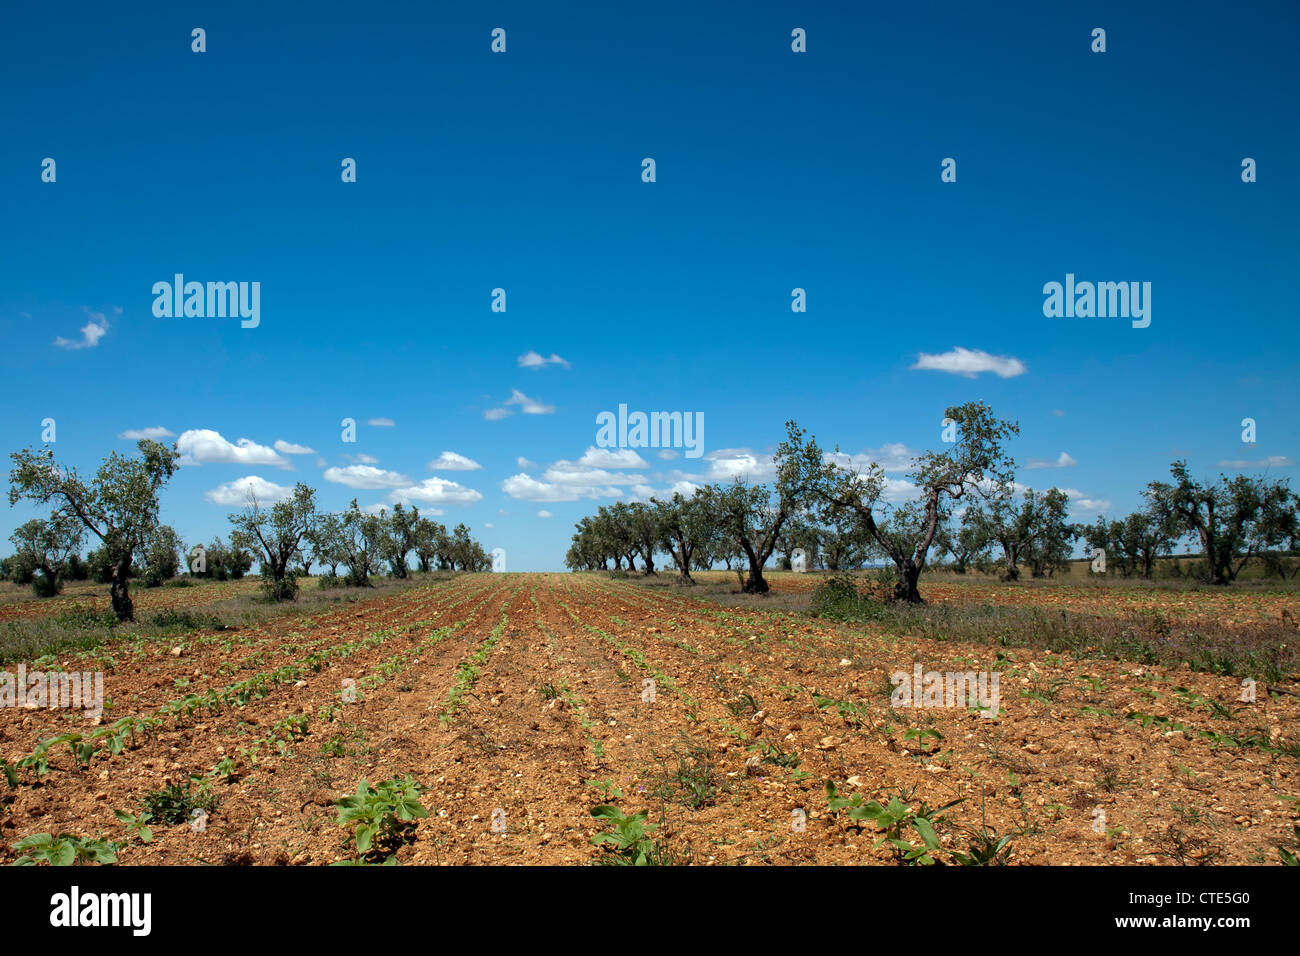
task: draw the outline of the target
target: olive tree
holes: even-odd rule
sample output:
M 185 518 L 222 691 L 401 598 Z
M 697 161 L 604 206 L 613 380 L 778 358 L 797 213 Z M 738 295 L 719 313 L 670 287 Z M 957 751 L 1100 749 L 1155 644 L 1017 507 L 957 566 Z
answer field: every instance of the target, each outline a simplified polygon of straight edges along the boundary
M 316 562 L 329 567 L 329 578 L 336 578 L 339 564 L 347 562 L 347 551 L 344 541 L 344 518 L 337 514 L 327 513 L 320 515 L 307 537 L 312 556 Z
M 697 549 L 707 549 L 708 542 L 712 539 L 717 521 L 715 488 L 706 486 L 697 489 L 689 498 L 676 491 L 668 501 L 652 498 L 651 503 L 657 515 L 656 522 L 660 546 L 670 554 L 678 569 L 678 579 L 681 584 L 691 586 L 696 583 L 689 573 Z
M 421 572 L 429 572 L 441 555 L 445 555 L 449 549 L 449 541 L 447 529 L 441 524 L 421 516 L 413 522 L 412 529 L 413 546 Z
M 415 525 L 420 519 L 418 508 L 413 507 L 408 511 L 401 502 L 394 504 L 392 512 L 386 517 L 383 542 L 384 555 L 388 560 L 393 574 L 399 578 L 407 578 L 409 570 L 407 562 L 409 553 L 414 549 L 416 544 Z
M 1071 543 L 1077 535 L 1065 520 L 1069 497 L 1059 489 L 1053 488 L 1042 494 L 1029 487 L 1024 490 L 1020 501 L 1016 502 L 1013 485 L 1000 486 L 988 496 L 987 505 L 972 507 L 967 514 L 967 522 L 974 534 L 996 543 L 1002 548 L 1005 567 L 1003 577 L 1006 581 L 1019 581 L 1021 561 L 1029 563 L 1034 577 L 1042 577 L 1049 569 L 1054 570 L 1069 558 Z
M 21 572 L 15 576 L 22 583 L 30 583 L 35 594 L 42 597 L 52 597 L 59 593 L 71 560 L 77 553 L 81 545 L 83 529 L 80 523 L 64 510 L 56 510 L 48 520 L 33 519 L 18 527 L 10 537 L 16 548 L 14 559 Z
M 143 556 L 143 582 L 146 587 L 157 587 L 178 574 L 180 563 L 181 540 L 175 530 L 169 525 L 159 525 L 151 535 L 145 546 Z
M 989 548 L 990 542 L 986 530 L 976 522 L 978 512 L 973 507 L 965 509 L 960 518 L 952 516 L 940 523 L 934 545 L 940 557 L 947 555 L 952 561 L 952 571 L 965 575 L 972 565 L 976 565 Z
M 292 599 L 297 592 L 296 575 L 290 566 L 304 540 L 308 538 L 316 519 L 315 491 L 299 481 L 289 497 L 273 504 L 269 510 L 262 508 L 255 494 L 250 491 L 245 511 L 228 515 L 233 526 L 231 548 L 245 548 L 256 552 L 268 594 L 275 600 Z
M 370 578 L 375 560 L 380 556 L 384 533 L 384 523 L 380 516 L 365 513 L 360 510 L 357 500 L 353 499 L 341 519 L 341 534 L 339 540 L 344 562 L 348 567 L 348 584 L 359 587 L 370 586 Z
M 12 454 L 9 497 L 11 505 L 22 499 L 45 505 L 55 500 L 100 542 L 104 560 L 111 568 L 110 596 L 114 613 L 119 620 L 132 620 L 134 615 L 128 587 L 133 557 L 140 552 L 158 524 L 159 490 L 175 471 L 180 453 L 152 440 L 138 442 L 139 458 L 128 458 L 112 451 L 89 481 L 82 479 L 75 468 L 60 468 L 49 448 L 38 451 L 29 448 Z
M 769 586 L 763 575 L 763 568 L 779 544 L 782 530 L 786 523 L 805 510 L 809 487 L 808 454 L 815 454 L 802 445 L 803 433 L 792 421 L 787 424 L 789 439 L 780 445 L 773 457 L 776 473 L 773 486 L 751 485 L 739 478 L 730 486 L 717 492 L 717 507 L 721 529 L 739 547 L 748 564 L 748 573 L 742 585 L 744 593 L 767 593 Z
M 1144 493 L 1152 512 L 1169 521 L 1182 533 L 1193 534 L 1199 538 L 1206 563 L 1206 581 L 1216 585 L 1226 585 L 1233 581 L 1251 558 L 1294 538 L 1297 532 L 1296 496 L 1291 493 L 1285 480 L 1272 482 L 1240 475 L 1230 478 L 1223 475 L 1213 484 L 1199 482 L 1191 477 L 1185 461 L 1179 460 L 1171 465 L 1172 482 L 1151 482 Z
M 833 455 L 824 455 L 811 437 L 805 442 L 802 432 L 793 421 L 787 424 L 789 439 L 782 447 L 787 460 L 798 464 L 799 481 L 830 515 L 842 510 L 854 515 L 897 568 L 898 580 L 894 588 L 895 599 L 921 603 L 918 582 L 943 516 L 958 500 L 991 484 L 1008 484 L 1013 478 L 1014 462 L 1003 449 L 1003 441 L 1019 432 L 1018 424 L 996 418 L 984 402 L 972 402 L 946 409 L 946 417 L 955 424 L 955 440 L 942 451 L 926 451 L 914 460 L 908 477 L 916 489 L 917 499 L 892 507 L 883 498 L 887 486 L 884 470 L 875 462 L 864 472 L 841 463 L 838 446 Z
M 626 506 L 625 511 L 629 534 L 634 551 L 641 556 L 644 564 L 643 570 L 646 575 L 657 575 L 654 562 L 654 554 L 660 543 L 661 537 L 659 524 L 660 514 L 656 508 L 641 502 L 634 502 Z

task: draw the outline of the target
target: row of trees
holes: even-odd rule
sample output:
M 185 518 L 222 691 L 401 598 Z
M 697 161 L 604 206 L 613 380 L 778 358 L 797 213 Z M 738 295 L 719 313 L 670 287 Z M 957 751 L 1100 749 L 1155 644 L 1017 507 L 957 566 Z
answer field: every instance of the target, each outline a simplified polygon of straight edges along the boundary
M 451 530 L 400 503 L 374 514 L 360 509 L 355 498 L 342 513 L 317 513 L 314 490 L 299 482 L 290 497 L 264 510 L 253 496 L 243 512 L 229 515 L 234 529 L 231 543 L 255 551 L 272 596 L 283 599 L 296 593 L 296 576 L 309 573 L 314 562 L 329 568 L 327 580 L 340 580 L 339 567 L 347 569 L 340 581 L 352 586 L 368 586 L 371 575 L 385 569 L 396 578 L 408 577 L 410 556 L 415 554 L 419 570 L 484 571 L 491 568 L 491 559 L 463 522 Z
M 933 553 L 961 572 L 983 563 L 996 548 L 1004 578 L 1016 580 L 1026 566 L 1035 577 L 1066 569 L 1077 541 L 1105 551 L 1123 573 L 1151 574 L 1157 554 L 1169 554 L 1178 541 L 1195 541 L 1205 556 L 1205 580 L 1219 585 L 1231 582 L 1251 559 L 1271 560 L 1300 548 L 1297 497 L 1284 481 L 1226 475 L 1211 484 L 1194 480 L 1182 460 L 1171 465 L 1171 482 L 1151 482 L 1144 491 L 1145 507 L 1121 520 L 1084 525 L 1067 521 L 1069 495 L 1055 487 L 1043 492 L 1015 484 L 1015 461 L 1004 451 L 1004 442 L 1019 431 L 1017 423 L 997 419 L 985 403 L 974 402 L 946 409 L 956 437 L 941 451 L 926 451 L 913 460 L 908 477 L 916 493 L 903 503 L 888 502 L 886 473 L 875 463 L 864 471 L 848 466 L 838 447 L 828 454 L 792 420 L 774 456 L 775 478 L 771 485 L 746 482 L 699 487 L 692 495 L 604 506 L 578 523 L 565 562 L 572 569 L 634 568 L 638 556 L 646 573 L 655 573 L 655 553 L 669 554 L 683 584 L 694 584 L 690 572 L 723 563 L 747 568 L 744 591 L 762 593 L 769 589 L 762 572 L 775 552 L 786 567 L 800 549 L 811 564 L 835 570 L 859 567 L 873 558 L 891 562 L 897 573 L 894 597 L 919 602 L 918 582 Z
M 211 544 L 186 547 L 172 527 L 159 522 L 159 491 L 177 468 L 178 451 L 145 439 L 138 443 L 138 459 L 111 453 L 91 479 L 82 478 L 75 468 L 60 468 L 49 449 L 27 449 L 11 455 L 9 504 L 24 500 L 53 507 L 49 518 L 28 520 L 9 537 L 17 550 L 0 564 L 0 573 L 11 580 L 30 584 L 39 596 L 57 595 L 64 581 L 90 578 L 109 584 L 113 611 L 121 621 L 134 618 L 128 582 L 134 578 L 156 587 L 185 569 L 192 575 L 222 579 L 242 577 L 258 562 L 266 592 L 278 601 L 296 596 L 298 579 L 318 563 L 329 568 L 328 582 L 367 586 L 372 574 L 384 571 L 403 578 L 409 573 L 409 556 L 416 554 L 419 570 L 487 570 L 492 561 L 463 523 L 451 530 L 400 504 L 376 514 L 361 511 L 355 498 L 342 514 L 319 513 L 313 489 L 299 482 L 290 496 L 266 509 L 251 495 L 246 508 L 229 516 L 232 528 L 228 545 L 217 536 Z M 83 561 L 80 550 L 87 543 L 95 545 Z

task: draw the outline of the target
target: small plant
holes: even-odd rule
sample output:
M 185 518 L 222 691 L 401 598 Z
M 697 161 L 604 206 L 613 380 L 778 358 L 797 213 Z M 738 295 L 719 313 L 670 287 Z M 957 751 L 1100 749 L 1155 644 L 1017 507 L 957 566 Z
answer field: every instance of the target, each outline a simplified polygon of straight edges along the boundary
M 161 789 L 145 794 L 142 800 L 142 806 L 153 819 L 168 825 L 176 825 L 188 822 L 196 809 L 209 813 L 215 810 L 219 802 L 218 798 L 210 792 L 206 782 L 200 782 L 196 791 L 193 787 L 195 779 L 186 779 L 185 785 L 169 784 Z
M 995 829 L 988 827 L 985 816 L 985 805 L 982 797 L 981 802 L 981 825 L 979 830 L 967 829 L 971 837 L 967 853 L 952 851 L 951 855 L 956 863 L 963 866 L 975 866 L 1008 865 L 1012 851 L 1010 843 L 1015 833 L 999 837 Z
M 762 755 L 762 762 L 792 770 L 798 768 L 801 762 L 801 758 L 796 752 L 783 750 L 779 744 L 763 740 L 759 742 Z
M 395 865 L 395 844 L 401 842 L 415 819 L 429 817 L 429 812 L 420 801 L 419 795 L 423 788 L 408 775 L 402 780 L 392 779 L 381 782 L 371 787 L 365 779 L 360 782 L 355 793 L 335 802 L 339 809 L 338 824 L 352 827 L 359 861 L 371 862 L 366 858 L 382 849 L 392 849 L 385 861 L 386 865 Z
M 647 823 L 647 810 L 632 814 L 625 814 L 613 805 L 600 805 L 590 810 L 592 817 L 609 821 L 613 830 L 600 833 L 591 838 L 591 843 L 598 846 L 606 845 L 612 849 L 602 860 L 603 864 L 641 866 L 652 865 L 658 862 L 659 851 L 655 842 L 648 836 L 658 825 Z
M 91 839 L 65 833 L 54 836 L 42 833 L 30 836 L 11 845 L 12 850 L 26 853 L 13 862 L 15 866 L 31 866 L 41 862 L 54 866 L 67 866 L 91 863 L 112 864 L 117 862 L 116 845 L 102 839 Z
M 153 835 L 152 831 L 147 825 L 152 819 L 152 815 L 146 812 L 137 816 L 127 811 L 115 810 L 114 813 L 117 819 L 124 824 L 129 832 L 133 832 L 138 836 L 142 843 L 152 843 Z
M 719 779 L 715 765 L 715 755 L 709 748 L 695 746 L 686 755 L 678 755 L 676 768 L 665 772 L 661 783 L 655 789 L 656 795 L 663 800 L 679 803 L 691 809 L 698 809 L 711 803 L 719 792 Z
M 601 791 L 603 798 L 607 801 L 614 799 L 620 799 L 624 796 L 623 791 L 616 786 L 611 780 L 592 780 L 585 781 L 587 785 L 595 788 Z
M 827 780 L 826 787 L 829 809 L 835 812 L 846 810 L 849 818 L 860 825 L 864 822 L 871 822 L 885 833 L 874 846 L 890 845 L 895 861 L 905 865 L 932 865 L 937 862 L 933 854 L 943 850 L 934 827 L 944 812 L 962 801 L 953 801 L 939 808 L 931 809 L 923 801 L 915 811 L 899 796 L 892 797 L 886 806 L 874 800 L 868 801 L 856 794 L 849 797 L 840 797 L 833 782 Z M 921 838 L 923 844 L 918 847 L 903 837 L 908 829 L 914 830 Z
M 1223 853 L 1223 848 L 1207 839 L 1186 834 L 1176 826 L 1170 826 L 1165 834 L 1158 836 L 1153 842 L 1161 848 L 1162 855 L 1168 856 L 1181 866 L 1195 865 L 1202 866 L 1213 864 Z
M 209 778 L 218 779 L 228 782 L 235 781 L 237 774 L 237 763 L 235 759 L 230 757 L 226 757 L 216 763 L 207 775 Z
M 754 696 L 748 692 L 743 692 L 733 700 L 724 701 L 725 705 L 732 715 L 738 718 L 750 716 L 760 710 L 760 705 Z
M 951 855 L 958 864 L 964 866 L 1008 865 L 1012 851 L 1010 845 L 1011 835 L 999 837 L 995 830 L 983 829 L 979 831 L 972 831 L 972 840 L 967 853 L 952 851 Z

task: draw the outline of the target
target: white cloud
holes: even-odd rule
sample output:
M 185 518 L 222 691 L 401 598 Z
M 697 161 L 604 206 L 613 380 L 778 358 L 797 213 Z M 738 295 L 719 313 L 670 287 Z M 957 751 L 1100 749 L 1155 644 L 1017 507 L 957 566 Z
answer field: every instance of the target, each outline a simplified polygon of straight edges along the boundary
M 1064 451 L 1060 453 L 1057 459 L 1029 459 L 1025 466 L 1027 469 L 1058 468 L 1072 467 L 1077 465 L 1077 461 Z
M 545 404 L 535 399 L 530 398 L 518 389 L 513 389 L 511 397 L 504 402 L 502 406 L 520 405 L 524 414 L 537 415 L 551 414 L 555 412 L 555 406 Z M 500 420 L 513 414 L 512 410 L 508 407 L 489 408 L 483 412 L 483 417 L 490 421 Z
M 957 347 L 947 353 L 937 354 L 920 353 L 912 369 L 935 370 L 972 378 L 983 372 L 992 372 L 1002 378 L 1011 378 L 1025 373 L 1027 369 L 1021 360 L 1008 356 L 995 356 L 981 350 L 973 350 Z
M 1059 488 L 1063 492 L 1069 496 L 1068 509 L 1071 514 L 1078 512 L 1096 513 L 1107 512 L 1113 508 L 1110 500 L 1093 498 L 1078 489 L 1068 488 Z
M 461 471 L 478 470 L 482 468 L 481 464 L 467 457 L 451 451 L 443 451 L 438 458 L 429 462 L 427 466 L 427 470 Z
M 669 448 L 664 448 L 657 452 L 658 457 L 665 460 L 672 460 L 677 458 L 680 454 L 677 450 Z
M 107 333 L 109 325 L 103 313 L 83 308 L 90 320 L 81 330 L 82 338 L 78 340 L 70 340 L 60 336 L 55 338 L 53 344 L 58 347 L 73 350 L 98 347 L 99 342 Z
M 183 432 L 176 441 L 176 448 L 181 454 L 180 464 L 185 465 L 211 463 L 233 463 L 251 465 L 272 465 L 287 468 L 289 461 L 272 449 L 258 444 L 244 437 L 232 444 L 216 431 L 209 429 L 196 429 Z
M 162 426 L 152 426 L 138 429 L 129 429 L 119 434 L 117 438 L 128 440 L 141 440 L 145 439 L 156 440 L 169 437 L 173 437 L 174 433 Z
M 345 454 L 342 457 L 346 460 L 355 463 L 371 465 L 377 465 L 379 460 L 375 457 L 364 453 L 359 453 L 355 455 Z
M 214 489 L 205 492 L 205 497 L 214 504 L 232 507 L 243 507 L 249 503 L 249 494 L 254 495 L 261 506 L 284 500 L 292 496 L 294 489 L 273 483 L 255 475 L 250 475 L 221 485 Z
M 332 467 L 325 470 L 323 476 L 328 481 L 345 485 L 349 487 L 363 489 L 395 488 L 410 483 L 410 478 L 397 472 L 379 469 L 369 465 L 351 465 L 342 467 Z
M 653 494 L 672 493 L 655 491 L 648 483 L 645 475 L 622 469 L 644 469 L 650 466 L 635 450 L 588 448 L 578 461 L 560 460 L 552 462 L 538 479 L 528 472 L 537 468 L 537 464 L 521 456 L 517 461 L 523 471 L 506 479 L 501 485 L 503 491 L 516 499 L 538 502 L 569 502 L 585 499 L 643 500 Z M 673 488 L 689 495 L 702 483 L 698 476 L 685 476 L 698 481 L 680 481 Z
M 503 481 L 501 487 L 509 495 L 517 499 L 538 502 L 567 502 L 576 501 L 582 498 L 617 497 L 620 493 L 619 489 L 614 487 L 600 487 L 539 481 L 524 473 L 520 473 Z
M 1293 459 L 1285 456 L 1268 456 L 1259 460 L 1222 460 L 1218 462 L 1218 467 L 1240 469 L 1267 468 L 1273 467 L 1280 468 L 1292 467 L 1295 463 Z
M 1062 410 L 1058 409 L 1053 409 L 1052 414 L 1057 417 L 1065 417 L 1066 413 Z
M 314 450 L 306 446 L 300 445 L 282 440 L 276 440 L 273 447 L 278 451 L 287 455 L 293 455 L 316 454 Z
M 610 449 L 589 447 L 579 460 L 577 464 L 600 468 L 646 468 L 650 466 L 634 449 Z
M 518 366 L 524 368 L 539 369 L 544 367 L 548 364 L 555 364 L 570 369 L 570 363 L 553 352 L 549 357 L 544 357 L 535 351 L 530 351 L 518 357 Z
M 545 509 L 541 509 L 537 512 L 537 516 L 541 518 L 551 518 L 554 516 L 553 513 Z
M 918 487 L 904 479 L 886 478 L 881 495 L 882 500 L 892 504 L 896 504 L 916 498 L 919 493 Z
M 643 480 L 640 476 L 626 474 L 599 468 L 593 468 L 567 461 L 562 460 L 553 463 L 545 471 L 543 477 L 548 481 L 557 483 L 582 487 L 589 487 L 602 484 L 614 485 L 638 482 Z
M 703 456 L 709 465 L 706 477 L 708 481 L 729 482 L 739 477 L 754 483 L 759 483 L 771 480 L 775 477 L 775 465 L 770 455 L 760 455 L 749 449 L 721 449 Z
M 470 504 L 481 500 L 483 496 L 477 490 L 460 485 L 456 482 L 436 477 L 431 477 L 413 485 L 406 481 L 405 487 L 398 487 L 390 493 L 390 500 L 403 503 L 422 502 L 437 504 Z
M 866 449 L 856 454 L 828 452 L 824 456 L 825 461 L 833 463 L 842 468 L 852 468 L 859 471 L 867 471 L 872 464 L 879 465 L 881 469 L 887 472 L 905 471 L 910 470 L 918 453 L 901 443 L 887 443 L 878 449 Z
M 489 522 L 484 524 L 484 528 L 488 529 L 492 529 L 496 526 L 492 523 Z
M 525 471 L 530 470 L 535 470 L 539 467 L 537 463 L 521 456 L 517 458 L 517 466 Z
M 376 427 L 395 427 L 395 423 L 392 419 L 384 417 L 377 417 L 366 420 L 366 425 Z
M 552 414 L 555 410 L 555 406 L 544 404 L 537 400 L 530 398 L 517 389 L 513 389 L 511 397 L 505 401 L 504 405 L 520 405 L 524 414 Z

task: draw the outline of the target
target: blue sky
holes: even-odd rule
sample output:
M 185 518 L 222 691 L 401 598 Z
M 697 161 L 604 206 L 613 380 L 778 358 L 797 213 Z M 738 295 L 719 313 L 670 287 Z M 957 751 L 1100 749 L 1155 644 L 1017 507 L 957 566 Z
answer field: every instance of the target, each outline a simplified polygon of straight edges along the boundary
M 719 4 L 312 4 L 130 5 L 10 6 L 0 13 L 0 214 L 0 369 L 8 383 L 0 434 L 6 452 L 40 442 L 42 418 L 57 421 L 56 457 L 89 472 L 131 430 L 162 426 L 197 456 L 165 489 L 163 517 L 189 541 L 227 535 L 232 482 L 311 483 L 327 508 L 407 499 L 506 551 L 511 570 L 560 568 L 574 520 L 613 498 L 729 474 L 769 455 L 793 417 L 828 445 L 886 460 L 937 444 L 944 406 L 979 398 L 1022 427 L 1013 449 L 1023 484 L 1072 488 L 1077 519 L 1127 511 L 1176 456 L 1211 477 L 1225 461 L 1291 478 L 1298 449 L 1296 290 L 1300 78 L 1293 47 L 1300 16 L 1294 4 L 1091 4 L 909 5 L 726 3 Z M 596 414 L 622 405 L 705 414 L 705 460 L 666 460 L 645 449 L 637 468 L 595 452 Z M 244 330 L 236 318 L 154 317 L 152 286 L 178 273 L 190 280 L 261 282 L 260 325 Z M 1081 280 L 1151 282 L 1151 320 L 1044 317 L 1042 285 L 1070 274 Z M 960 348 L 989 354 L 1003 374 L 914 367 Z M 20 504 L 0 517 L 4 537 L 35 511 Z M 449 451 L 481 468 L 428 467 Z M 1258 443 L 1241 442 L 1242 418 L 1257 420 Z M 340 182 L 343 157 L 357 160 L 357 183 Z M 1258 182 L 1241 182 L 1242 158 L 1257 160 Z M 206 29 L 207 53 L 191 53 L 192 28 Z M 493 27 L 506 29 L 506 53 L 489 51 Z M 358 421 L 356 443 L 340 441 L 343 417 Z M 939 181 L 943 158 L 957 160 L 957 182 Z M 806 289 L 807 313 L 791 313 L 792 289 Z M 1107 52 L 1091 53 L 1093 27 L 1106 29 Z M 807 53 L 791 52 L 793 28 L 807 30 Z M 642 158 L 655 158 L 657 182 L 641 182 Z M 56 182 L 41 182 L 43 158 L 56 159 Z M 506 312 L 491 311 L 492 289 L 506 289 Z M 275 453 L 276 441 L 312 449 L 312 454 Z M 528 352 L 565 361 L 521 366 Z M 1030 460 L 1074 464 L 1026 470 Z

